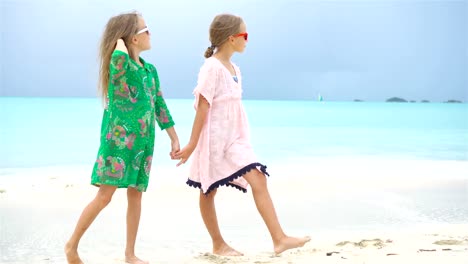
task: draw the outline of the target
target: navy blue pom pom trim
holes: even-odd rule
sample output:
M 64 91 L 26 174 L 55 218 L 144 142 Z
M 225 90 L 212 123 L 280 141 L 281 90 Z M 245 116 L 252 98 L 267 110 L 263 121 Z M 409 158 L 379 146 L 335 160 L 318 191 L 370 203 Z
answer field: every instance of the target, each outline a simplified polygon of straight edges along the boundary
M 212 191 L 212 190 L 216 189 L 221 186 L 225 186 L 224 185 L 233 187 L 245 193 L 248 191 L 244 188 L 239 186 L 231 183 L 234 180 L 245 175 L 247 173 L 253 169 L 255 169 L 259 168 L 263 174 L 269 176 L 268 172 L 266 170 L 266 166 L 260 163 L 253 163 L 248 165 L 226 178 L 220 180 L 212 184 L 204 194 L 206 195 Z M 189 179 L 188 179 L 186 183 L 188 185 L 195 188 L 200 188 L 201 190 L 201 183 L 193 181 Z

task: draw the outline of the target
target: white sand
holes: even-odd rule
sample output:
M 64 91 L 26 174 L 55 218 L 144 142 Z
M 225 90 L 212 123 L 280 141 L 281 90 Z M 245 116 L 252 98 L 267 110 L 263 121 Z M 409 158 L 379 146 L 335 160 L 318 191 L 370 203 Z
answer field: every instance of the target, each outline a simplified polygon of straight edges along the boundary
M 232 188 L 223 187 L 217 196 L 218 214 L 224 236 L 233 247 L 245 253 L 245 257 L 231 258 L 209 255 L 210 241 L 198 212 L 198 191 L 185 186 L 187 168 L 153 168 L 149 189 L 144 195 L 143 212 L 137 244 L 137 254 L 153 263 L 441 263 L 468 263 L 468 162 L 446 161 L 373 160 L 367 159 L 320 159 L 288 161 L 286 165 L 270 165 L 270 189 L 282 225 L 290 235 L 310 235 L 314 240 L 304 248 L 285 253 L 278 257 L 272 255 L 272 247 L 268 232 L 256 210 L 250 192 L 246 195 Z M 22 169 L 0 169 L 0 263 L 64 263 L 63 246 L 84 207 L 95 195 L 97 188 L 89 185 L 91 165 Z M 80 246 L 80 254 L 86 263 L 122 263 L 125 238 L 125 217 L 126 203 L 125 190 L 121 189 L 115 194 L 112 202 L 100 215 L 85 235 Z M 350 240 L 343 247 L 336 244 Z M 446 240 L 440 246 L 433 242 Z M 331 252 L 339 252 L 327 256 Z

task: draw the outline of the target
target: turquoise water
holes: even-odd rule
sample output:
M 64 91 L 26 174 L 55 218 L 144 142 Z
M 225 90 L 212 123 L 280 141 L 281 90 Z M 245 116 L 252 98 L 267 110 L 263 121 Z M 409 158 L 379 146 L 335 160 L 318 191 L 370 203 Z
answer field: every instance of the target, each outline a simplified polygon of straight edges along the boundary
M 408 103 L 333 102 L 285 101 L 262 101 L 246 100 L 244 103 L 249 117 L 253 145 L 261 161 L 267 163 L 289 159 L 309 157 L 346 157 L 367 156 L 396 159 L 459 160 L 468 160 L 468 104 Z M 6 98 L 0 98 L 1 122 L 1 151 L 0 168 L 6 168 L 80 164 L 93 164 L 99 144 L 99 138 L 102 109 L 100 99 L 94 98 Z M 167 100 L 176 123 L 176 127 L 182 144 L 186 143 L 189 137 L 194 114 L 192 100 Z M 168 157 L 169 142 L 165 132 L 158 132 L 156 141 L 155 162 L 162 164 L 172 164 Z
M 247 101 L 245 103 L 251 126 L 252 141 L 261 162 L 274 165 L 292 161 L 307 162 L 307 158 L 340 158 L 373 157 L 387 159 L 450 160 L 468 160 L 468 104 L 413 104 L 283 101 Z M 345 163 L 335 163 L 333 159 L 329 164 L 317 166 L 317 162 L 310 162 L 320 172 L 329 171 L 323 175 L 293 173 L 280 175 L 274 174 L 270 185 L 281 220 L 291 233 L 327 237 L 329 233 L 340 234 L 359 232 L 380 234 L 386 230 L 418 230 L 421 226 L 443 224 L 468 224 L 468 179 L 458 177 L 466 171 L 458 164 L 453 171 L 449 165 L 440 166 L 436 163 L 428 169 L 417 164 L 393 170 L 408 173 L 397 177 L 374 168 L 362 174 L 381 176 L 377 181 L 413 176 L 422 183 L 415 188 L 413 181 L 401 182 L 401 187 L 364 182 L 357 167 L 343 177 L 353 176 L 352 180 L 341 182 L 341 178 L 329 178 L 350 167 Z M 92 169 L 99 144 L 102 109 L 100 99 L 66 98 L 0 98 L 0 168 L 10 168 L 67 165 L 85 165 Z M 24 203 L 15 200 L 19 188 L 0 187 L 7 192 L 0 201 L 0 210 L 4 225 L 0 247 L 2 254 L 0 262 L 13 263 L 64 262 L 63 243 L 68 237 L 82 208 L 67 204 L 63 209 L 60 201 L 36 208 L 36 202 Z M 167 175 L 165 185 L 158 190 L 154 185 L 149 193 L 162 193 L 146 200 L 151 206 L 141 222 L 141 252 L 151 252 L 160 244 L 161 259 L 180 255 L 181 245 L 194 255 L 205 250 L 211 244 L 201 221 L 187 223 L 187 219 L 199 213 L 194 200 L 191 206 L 177 190 L 197 191 L 185 187 L 185 176 Z M 238 241 L 255 241 L 265 235 L 260 218 L 252 222 L 255 207 L 235 206 L 239 201 L 234 199 L 229 210 L 220 210 L 220 217 L 227 221 L 225 232 Z M 108 232 L 109 225 L 124 225 L 121 208 L 111 206 L 96 224 L 93 239 L 113 248 L 125 247 L 115 243 L 115 228 Z M 176 127 L 183 145 L 188 141 L 194 116 L 192 100 L 166 100 L 177 123 Z M 169 142 L 165 132 L 158 131 L 154 163 L 162 165 L 175 165 L 168 157 Z M 51 191 L 63 196 L 63 190 L 54 189 L 62 183 L 58 183 L 49 188 L 27 186 L 35 195 Z M 89 258 L 95 250 L 95 244 L 83 241 L 82 252 Z M 423 180 L 434 167 L 436 176 L 447 176 L 447 180 L 431 182 L 434 178 Z M 175 208 L 186 208 L 178 211 L 176 217 L 161 217 L 160 211 L 169 211 Z M 20 169 L 6 170 L 5 176 L 12 180 Z M 73 199 L 82 189 L 71 190 L 64 199 Z M 44 176 L 54 178 L 54 174 L 34 169 Z M 171 197 L 167 202 L 156 202 L 156 198 Z M 260 243 L 262 250 L 268 246 Z M 177 189 L 175 197 L 170 193 Z M 178 263 L 167 259 L 166 263 Z M 331 166 L 344 169 L 334 170 Z M 307 168 L 308 164 L 298 169 Z

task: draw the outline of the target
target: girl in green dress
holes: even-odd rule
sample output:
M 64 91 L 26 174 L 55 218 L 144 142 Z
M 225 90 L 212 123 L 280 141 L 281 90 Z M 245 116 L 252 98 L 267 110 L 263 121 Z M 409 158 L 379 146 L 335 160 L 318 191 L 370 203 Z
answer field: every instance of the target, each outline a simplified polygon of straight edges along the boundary
M 151 166 L 154 145 L 155 129 L 155 122 L 162 130 L 166 130 L 171 140 L 171 159 L 179 149 L 179 143 L 172 118 L 161 93 L 156 68 L 139 57 L 140 52 L 151 49 L 150 38 L 150 33 L 143 18 L 138 13 L 129 13 L 112 17 L 109 21 L 104 32 L 100 49 L 100 86 L 106 105 L 103 116 L 101 131 L 101 142 L 90 183 L 99 187 L 96 197 L 88 205 L 84 210 L 70 239 L 65 247 L 65 251 L 68 263 L 82 263 L 77 251 L 80 239 L 102 209 L 108 205 L 114 193 L 117 188 L 127 188 L 128 207 L 127 212 L 127 237 L 125 253 L 125 259 L 127 263 L 146 263 L 135 256 L 134 249 L 141 211 L 141 203 L 142 193 L 147 189 Z

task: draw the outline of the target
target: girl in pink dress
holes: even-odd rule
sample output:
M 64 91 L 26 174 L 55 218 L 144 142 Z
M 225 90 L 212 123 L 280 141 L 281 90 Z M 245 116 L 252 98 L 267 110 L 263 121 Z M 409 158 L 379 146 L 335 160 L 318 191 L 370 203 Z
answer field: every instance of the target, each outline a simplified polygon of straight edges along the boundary
M 311 239 L 307 237 L 301 238 L 288 237 L 283 231 L 279 223 L 266 183 L 266 166 L 258 162 L 250 143 L 248 119 L 241 101 L 242 89 L 242 78 L 239 68 L 230 61 L 234 52 L 242 52 L 245 48 L 248 37 L 245 24 L 240 17 L 228 14 L 222 14 L 215 17 L 210 27 L 210 37 L 211 45 L 205 52 L 206 61 L 200 70 L 197 87 L 194 89 L 196 114 L 190 140 L 186 147 L 176 154 L 175 158 L 180 160 L 179 165 L 185 163 L 193 153 L 190 174 L 187 185 L 201 189 L 200 198 L 200 209 L 203 220 L 212 239 L 214 254 L 223 255 L 238 256 L 243 254 L 228 246 L 220 232 L 218 224 L 214 202 L 214 197 L 219 186 L 232 186 L 246 193 L 248 184 L 250 184 L 258 210 L 267 226 L 272 238 L 276 255 L 291 248 L 301 247 Z

